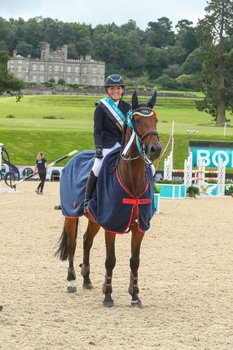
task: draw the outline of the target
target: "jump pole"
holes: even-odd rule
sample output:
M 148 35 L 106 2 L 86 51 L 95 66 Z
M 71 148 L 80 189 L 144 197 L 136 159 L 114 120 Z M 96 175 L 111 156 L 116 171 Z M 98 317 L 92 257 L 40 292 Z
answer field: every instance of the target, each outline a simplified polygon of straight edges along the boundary
M 78 152 L 79 151 L 75 150 L 71 152 L 58 159 L 53 162 L 49 164 L 48 163 L 48 167 L 51 167 L 63 160 L 71 156 L 72 156 Z M 26 177 L 22 179 L 17 182 L 16 183 L 16 184 L 11 187 L 15 190 L 16 190 L 16 186 L 24 181 L 29 179 L 33 177 L 34 175 L 35 177 L 35 174 L 31 174 Z
M 1 174 L 0 185 L 0 189 L 1 191 L 1 187 L 2 173 L 2 146 L 5 144 L 1 143 L 0 144 L 0 170 Z
M 5 144 L 1 143 L 0 144 L 0 170 L 1 174 L 0 183 L 0 193 L 4 191 L 1 189 L 2 172 L 2 146 Z

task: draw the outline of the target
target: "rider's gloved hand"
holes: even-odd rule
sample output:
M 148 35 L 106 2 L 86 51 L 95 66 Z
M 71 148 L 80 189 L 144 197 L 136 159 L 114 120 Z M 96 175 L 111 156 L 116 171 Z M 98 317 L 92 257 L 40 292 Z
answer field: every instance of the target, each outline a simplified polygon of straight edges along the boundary
M 95 158 L 102 159 L 103 157 L 103 155 L 102 146 L 97 146 L 96 149 Z

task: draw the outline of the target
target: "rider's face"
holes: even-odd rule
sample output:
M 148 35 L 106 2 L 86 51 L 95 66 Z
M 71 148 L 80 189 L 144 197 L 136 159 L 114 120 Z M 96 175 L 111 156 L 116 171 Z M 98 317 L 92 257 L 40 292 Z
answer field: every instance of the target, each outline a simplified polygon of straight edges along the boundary
M 123 90 L 122 86 L 111 86 L 107 88 L 107 91 L 109 95 L 114 102 L 118 101 L 120 99 L 123 92 Z

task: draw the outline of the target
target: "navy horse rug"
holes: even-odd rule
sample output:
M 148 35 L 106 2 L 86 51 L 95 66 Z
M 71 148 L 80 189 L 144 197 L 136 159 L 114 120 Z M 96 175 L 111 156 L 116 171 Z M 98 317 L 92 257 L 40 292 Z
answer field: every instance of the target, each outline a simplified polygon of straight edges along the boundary
M 125 187 L 120 178 L 117 167 L 120 155 L 120 147 L 105 156 L 93 195 L 89 203 L 89 213 L 98 224 L 105 230 L 114 233 L 125 233 L 130 226 L 135 208 L 139 216 L 137 224 L 140 231 L 144 232 L 148 230 L 150 226 L 150 221 L 154 213 L 154 193 L 152 172 L 149 165 L 145 160 L 145 171 L 147 175 L 147 184 L 144 192 L 139 197 L 135 198 Z M 63 215 L 70 218 L 76 218 L 84 215 L 83 206 L 85 195 L 86 182 L 94 162 L 94 150 L 89 150 L 78 154 L 72 158 L 62 170 L 60 185 L 60 194 L 62 210 Z

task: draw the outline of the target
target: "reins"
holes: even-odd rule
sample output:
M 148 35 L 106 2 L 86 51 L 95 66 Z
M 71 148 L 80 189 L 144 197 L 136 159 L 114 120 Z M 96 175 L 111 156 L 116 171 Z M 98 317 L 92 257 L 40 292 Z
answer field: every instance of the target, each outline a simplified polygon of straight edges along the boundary
M 149 130 L 141 136 L 140 136 L 136 130 L 134 120 L 134 115 L 138 115 L 142 117 L 146 118 L 154 116 L 156 119 L 156 114 L 152 109 L 145 107 L 140 107 L 133 111 L 128 111 L 126 119 L 126 125 L 131 128 L 131 136 L 129 140 L 123 150 L 120 154 L 122 160 L 128 163 L 129 167 L 129 173 L 130 179 L 133 189 L 134 194 L 137 193 L 139 187 L 144 180 L 146 176 L 141 178 L 140 182 L 137 186 L 137 191 L 134 186 L 133 175 L 132 170 L 130 164 L 133 161 L 140 159 L 146 160 L 150 164 L 151 164 L 145 155 L 147 146 L 143 140 L 149 135 L 158 135 L 157 130 L 153 129 Z M 134 157 L 129 157 L 130 149 L 135 139 L 137 148 L 138 152 L 138 155 Z M 124 177 L 119 173 L 122 181 Z

